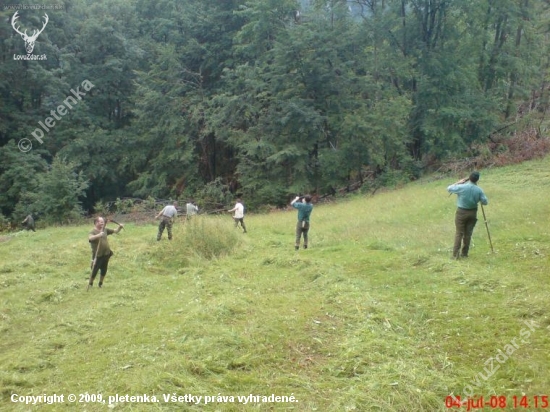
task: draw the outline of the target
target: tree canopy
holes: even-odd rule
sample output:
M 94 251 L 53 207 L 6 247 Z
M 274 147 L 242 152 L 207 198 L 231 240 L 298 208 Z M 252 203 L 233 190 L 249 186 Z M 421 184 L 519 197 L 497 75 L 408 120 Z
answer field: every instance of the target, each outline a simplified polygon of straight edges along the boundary
M 45 9 L 23 8 L 28 2 L 0 9 L 0 214 L 18 216 L 36 208 L 58 222 L 77 213 L 92 212 L 94 203 L 124 197 L 191 198 L 216 188 L 224 200 L 230 193 L 244 197 L 252 209 L 260 204 L 284 204 L 292 194 L 308 192 L 325 194 L 369 176 L 398 171 L 413 179 L 428 161 L 459 158 L 489 140 L 493 133 L 521 120 L 521 127 L 541 126 L 548 108 L 550 4 L 531 0 L 159 0 L 73 0 L 45 3 Z M 49 20 L 37 39 L 32 55 L 47 57 L 41 60 L 27 60 L 24 41 L 11 25 L 17 10 L 17 24 L 29 33 L 42 27 L 47 13 Z M 82 88 L 86 80 L 94 87 Z

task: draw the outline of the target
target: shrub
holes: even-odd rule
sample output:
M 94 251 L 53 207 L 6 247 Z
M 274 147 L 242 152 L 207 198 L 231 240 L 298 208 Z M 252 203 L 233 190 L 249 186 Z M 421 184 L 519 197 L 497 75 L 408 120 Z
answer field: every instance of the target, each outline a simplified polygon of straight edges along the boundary
M 535 128 L 530 128 L 517 133 L 510 137 L 502 136 L 493 136 L 490 142 L 484 144 L 474 145 L 472 148 L 472 156 L 466 158 L 450 161 L 439 167 L 438 171 L 450 172 L 456 175 L 457 174 L 476 169 L 481 169 L 495 166 L 499 167 L 522 162 L 543 157 L 550 152 L 550 139 L 540 136 Z
M 1 212 L 0 214 L 0 232 L 7 231 L 9 228 L 9 221 Z
M 82 172 L 76 172 L 77 165 L 70 161 L 56 157 L 46 173 L 38 174 L 36 177 L 38 184 L 36 190 L 32 192 L 26 192 L 22 193 L 20 202 L 18 203 L 14 212 L 14 216 L 21 217 L 28 213 L 36 214 L 38 212 L 42 215 L 45 222 L 56 224 L 79 220 L 83 214 L 80 200 L 85 196 L 85 191 L 89 184 Z
M 234 195 L 229 191 L 229 186 L 223 183 L 221 178 L 217 178 L 217 179 L 205 185 L 203 189 L 196 195 L 195 200 L 203 210 L 215 210 L 226 207 L 232 203 L 234 199 Z

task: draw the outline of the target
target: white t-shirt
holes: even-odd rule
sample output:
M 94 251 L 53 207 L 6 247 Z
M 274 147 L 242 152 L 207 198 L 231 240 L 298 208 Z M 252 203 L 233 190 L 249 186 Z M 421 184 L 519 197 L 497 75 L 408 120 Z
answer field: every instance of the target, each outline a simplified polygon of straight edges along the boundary
M 194 215 L 198 213 L 198 207 L 191 203 L 187 203 L 186 205 L 187 215 L 190 216 Z
M 237 202 L 234 208 L 235 209 L 234 218 L 235 218 L 239 219 L 244 218 L 244 207 L 242 203 L 238 202 Z

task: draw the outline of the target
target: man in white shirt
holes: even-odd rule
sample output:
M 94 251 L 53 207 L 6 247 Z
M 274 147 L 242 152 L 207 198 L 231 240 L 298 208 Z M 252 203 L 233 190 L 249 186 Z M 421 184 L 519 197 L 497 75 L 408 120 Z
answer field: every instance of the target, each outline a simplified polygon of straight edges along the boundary
M 167 228 L 168 238 L 170 240 L 172 240 L 172 230 L 173 220 L 177 215 L 177 207 L 178 203 L 173 201 L 173 204 L 165 206 L 159 214 L 154 218 L 158 219 L 161 216 L 161 220 L 158 228 L 157 241 L 160 241 L 165 227 Z
M 240 198 L 239 197 L 236 201 L 235 207 L 232 209 L 227 211 L 230 212 L 228 213 L 235 212 L 233 217 L 235 222 L 235 227 L 237 228 L 240 221 L 241 226 L 243 230 L 243 233 L 247 233 L 246 228 L 244 222 L 244 206 L 242 203 Z
M 191 218 L 193 215 L 197 214 L 199 210 L 197 206 L 194 204 L 194 200 L 190 200 L 186 205 L 186 211 L 187 213 L 186 218 L 187 220 Z

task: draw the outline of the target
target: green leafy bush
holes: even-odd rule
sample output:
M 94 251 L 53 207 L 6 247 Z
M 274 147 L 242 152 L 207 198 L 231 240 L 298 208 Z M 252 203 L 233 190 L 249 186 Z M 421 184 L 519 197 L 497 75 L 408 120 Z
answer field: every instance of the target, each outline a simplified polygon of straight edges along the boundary
M 37 187 L 34 191 L 24 192 L 14 212 L 14 216 L 20 218 L 29 213 L 37 214 L 41 216 L 45 222 L 54 224 L 65 223 L 78 220 L 82 217 L 83 213 L 80 199 L 85 198 L 85 191 L 89 184 L 82 172 L 76 172 L 77 164 L 59 157 L 55 157 L 51 165 L 46 172 L 36 175 L 37 183 Z

